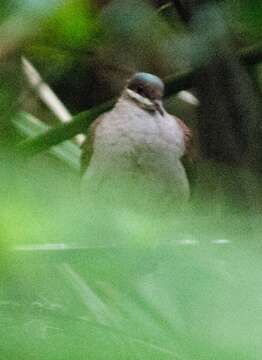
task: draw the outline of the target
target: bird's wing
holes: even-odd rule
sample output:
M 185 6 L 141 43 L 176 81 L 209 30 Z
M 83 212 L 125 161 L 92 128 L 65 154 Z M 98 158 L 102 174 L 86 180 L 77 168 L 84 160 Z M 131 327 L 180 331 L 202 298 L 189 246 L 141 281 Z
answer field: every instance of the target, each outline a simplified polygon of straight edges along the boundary
M 96 120 L 95 119 L 89 127 L 86 135 L 86 139 L 85 140 L 81 146 L 80 168 L 80 172 L 82 176 L 83 175 L 85 171 L 86 171 L 90 163 L 93 153 L 94 149 L 94 145 L 95 133 L 97 127 L 102 121 L 107 113 L 100 115 Z
M 192 146 L 192 143 L 193 137 L 191 129 L 180 119 L 176 117 L 177 122 L 181 129 L 182 129 L 184 137 L 185 147 L 185 155 L 190 155 Z
M 198 149 L 196 138 L 193 135 L 193 133 L 191 129 L 180 119 L 176 117 L 175 118 L 183 133 L 185 146 L 184 158 L 191 163 L 195 162 L 199 158 L 199 154 Z
M 185 148 L 185 152 L 182 161 L 184 167 L 190 184 L 191 190 L 191 194 L 196 184 L 197 174 L 197 169 L 196 165 L 198 158 L 199 160 L 198 149 L 195 137 L 194 137 L 191 129 L 180 119 L 176 117 L 177 122 L 181 129 L 182 129 L 184 136 Z

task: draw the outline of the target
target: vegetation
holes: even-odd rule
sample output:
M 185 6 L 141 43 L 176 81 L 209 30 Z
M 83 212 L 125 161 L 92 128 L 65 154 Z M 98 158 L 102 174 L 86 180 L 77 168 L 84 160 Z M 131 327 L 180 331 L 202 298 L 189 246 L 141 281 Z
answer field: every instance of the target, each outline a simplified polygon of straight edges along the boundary
M 261 333 L 262 329 L 261 214 L 262 139 L 261 128 L 262 41 L 261 36 L 262 8 L 261 1 L 226 0 L 220 1 L 181 0 L 177 1 L 73 0 L 18 1 L 2 0 L 0 19 L 0 150 L 1 154 L 0 275 L 0 359 L 53 359 L 183 359 L 256 360 L 262 357 Z M 110 187 L 101 194 L 91 194 L 85 199 L 79 199 L 79 137 L 97 116 L 111 107 L 129 77 L 137 70 L 155 73 L 163 78 L 166 84 L 165 105 L 168 111 L 181 117 L 193 128 L 196 156 L 186 165 L 191 184 L 192 194 L 189 204 L 183 208 L 173 204 L 167 209 L 160 204 L 140 206 L 130 198 L 127 184 L 118 202 L 113 198 Z M 185 100 L 184 90 L 191 91 L 191 101 Z

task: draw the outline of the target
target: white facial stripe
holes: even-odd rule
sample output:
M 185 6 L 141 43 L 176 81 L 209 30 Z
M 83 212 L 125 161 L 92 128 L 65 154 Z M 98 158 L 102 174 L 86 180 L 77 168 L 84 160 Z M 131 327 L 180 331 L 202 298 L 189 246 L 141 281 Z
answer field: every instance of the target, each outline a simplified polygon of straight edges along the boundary
M 155 104 L 150 100 L 149 99 L 144 97 L 130 89 L 127 88 L 126 90 L 126 94 L 132 99 L 135 101 L 142 107 L 149 110 L 156 110 Z

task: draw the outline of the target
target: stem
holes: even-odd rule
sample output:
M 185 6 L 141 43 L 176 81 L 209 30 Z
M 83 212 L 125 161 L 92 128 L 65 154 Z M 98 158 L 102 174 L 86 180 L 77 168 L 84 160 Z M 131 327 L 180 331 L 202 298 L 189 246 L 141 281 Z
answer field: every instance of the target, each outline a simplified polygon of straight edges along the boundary
M 18 148 L 27 153 L 33 155 L 46 150 L 50 147 L 58 144 L 82 132 L 85 132 L 94 119 L 98 117 L 102 113 L 112 108 L 116 100 L 111 100 L 109 101 L 89 110 L 80 113 L 73 117 L 72 121 L 70 123 L 64 124 L 49 130 L 45 133 L 34 138 L 26 140 L 18 145 Z M 168 78 L 166 82 L 166 97 L 173 95 L 182 90 L 192 88 L 195 76 L 195 71 L 189 72 L 174 76 Z M 246 48 L 239 53 L 239 60 L 244 65 L 255 65 L 262 62 L 262 44 Z

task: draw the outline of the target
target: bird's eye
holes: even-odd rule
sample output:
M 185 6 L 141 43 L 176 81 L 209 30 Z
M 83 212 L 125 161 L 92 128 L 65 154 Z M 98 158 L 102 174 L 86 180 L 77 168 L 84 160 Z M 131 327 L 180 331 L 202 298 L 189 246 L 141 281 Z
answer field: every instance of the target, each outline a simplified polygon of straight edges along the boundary
M 144 91 L 142 86 L 138 86 L 137 89 L 137 93 L 141 95 L 143 95 Z

